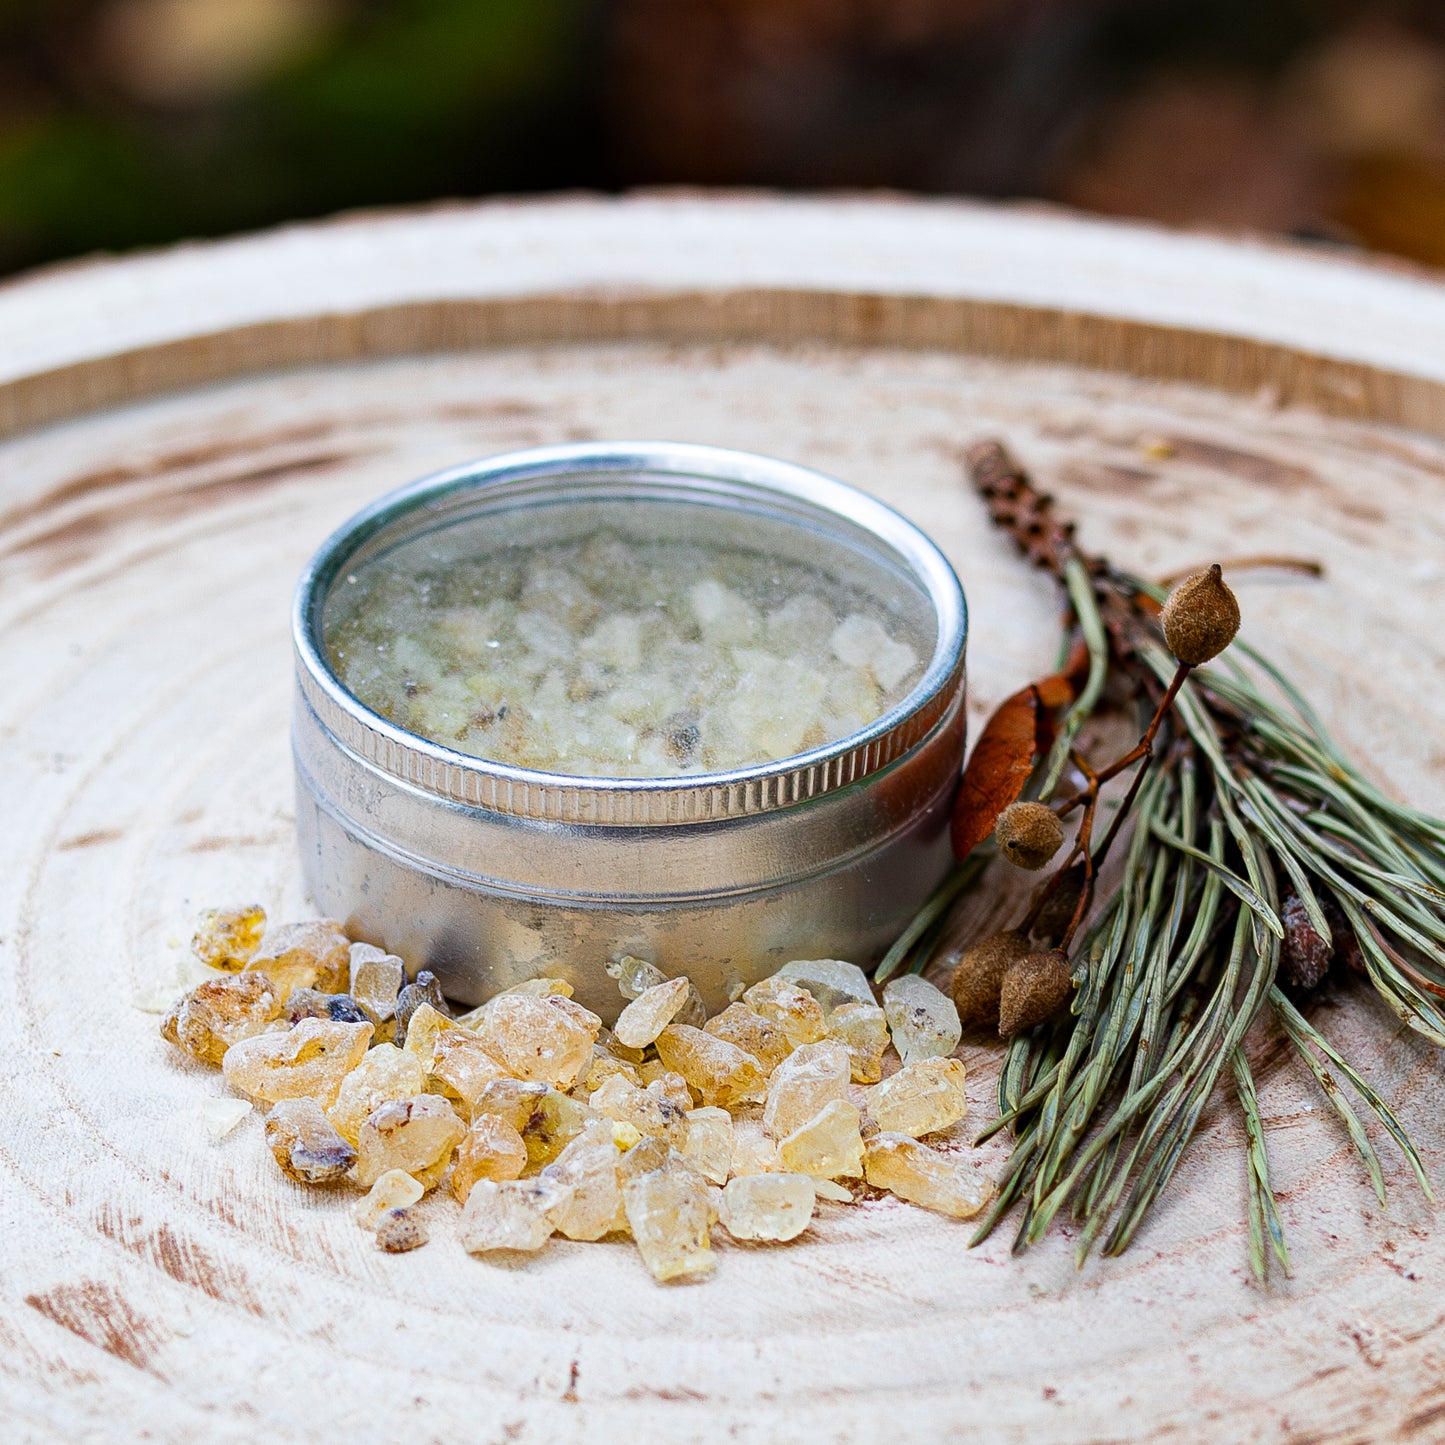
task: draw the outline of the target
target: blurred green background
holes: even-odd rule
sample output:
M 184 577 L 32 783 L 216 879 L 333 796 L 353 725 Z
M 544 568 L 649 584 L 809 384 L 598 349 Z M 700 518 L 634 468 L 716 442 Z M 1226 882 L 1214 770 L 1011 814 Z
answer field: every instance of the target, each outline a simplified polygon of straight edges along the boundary
M 1445 4 L 1440 0 L 603 0 L 0 0 L 0 272 L 87 253 L 225 233 L 352 208 L 544 190 L 677 184 L 895 188 L 932 193 L 1033 198 L 1173 224 L 1305 235 L 1445 265 Z

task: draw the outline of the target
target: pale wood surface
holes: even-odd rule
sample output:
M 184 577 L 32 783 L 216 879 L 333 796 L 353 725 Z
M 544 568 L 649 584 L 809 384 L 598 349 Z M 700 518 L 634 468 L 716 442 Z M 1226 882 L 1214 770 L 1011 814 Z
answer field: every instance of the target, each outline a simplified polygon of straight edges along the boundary
M 302 1191 L 277 1177 L 254 1117 L 218 1146 L 204 1138 L 199 1107 L 220 1077 L 176 1061 L 132 999 L 175 978 L 196 907 L 255 895 L 279 914 L 302 912 L 290 830 L 288 601 L 293 578 L 318 539 L 362 502 L 404 479 L 472 455 L 571 438 L 661 436 L 759 449 L 827 469 L 896 503 L 951 552 L 970 596 L 973 716 L 1049 662 L 1055 598 L 1008 553 L 959 483 L 958 448 L 979 433 L 1002 433 L 1082 520 L 1086 541 L 1153 572 L 1265 548 L 1324 559 L 1326 582 L 1241 581 L 1249 634 L 1295 670 L 1350 747 L 1402 794 L 1445 810 L 1445 443 L 1390 425 L 1404 416 L 1439 434 L 1445 290 L 1419 278 L 1276 250 L 979 208 L 745 199 L 488 207 L 360 221 L 56 273 L 0 288 L 0 772 L 6 791 L 0 869 L 0 1411 L 21 1438 L 563 1440 L 1185 1439 L 1294 1441 L 1445 1438 L 1445 1253 L 1436 1218 L 1395 1165 L 1383 1212 L 1323 1102 L 1278 1049 L 1261 1040 L 1261 1095 L 1298 1274 L 1262 1293 L 1247 1281 L 1237 1127 L 1221 1108 L 1133 1252 L 1073 1273 L 1066 1239 L 1011 1261 L 1006 1233 L 966 1253 L 967 1228 L 885 1200 L 827 1212 L 791 1247 L 723 1249 L 711 1283 L 657 1289 L 624 1245 L 559 1245 L 517 1268 L 466 1258 L 437 1205 L 434 1243 L 411 1256 L 383 1257 L 349 1219 L 350 1198 Z M 1441 1061 L 1362 994 L 1320 1018 L 1366 1060 L 1445 1182 Z M 966 1040 L 976 1120 L 988 1117 L 996 1049 Z

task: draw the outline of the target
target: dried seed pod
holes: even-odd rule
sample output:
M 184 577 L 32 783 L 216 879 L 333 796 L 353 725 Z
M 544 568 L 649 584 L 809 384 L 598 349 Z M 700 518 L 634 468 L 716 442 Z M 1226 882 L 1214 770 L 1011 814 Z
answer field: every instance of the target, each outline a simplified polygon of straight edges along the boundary
M 1303 901 L 1293 892 L 1285 898 L 1280 915 L 1285 929 L 1285 937 L 1280 952 L 1280 974 L 1286 984 L 1300 990 L 1313 989 L 1327 973 L 1334 954 L 1333 940 L 1321 936 L 1312 924 Z
M 1073 919 L 1085 882 L 1085 865 L 1081 862 L 1070 866 L 1052 888 L 1040 907 L 1031 929 L 1032 936 L 1052 945 L 1062 938 Z
M 1187 578 L 1172 590 L 1162 609 L 1161 622 L 1166 643 L 1178 661 L 1190 665 L 1205 664 L 1223 651 L 1234 638 L 1240 626 L 1241 616 L 1237 599 L 1223 580 L 1221 567 L 1216 563 L 1206 571 Z
M 952 996 L 964 1025 L 992 1027 L 998 1023 L 1001 985 L 1004 975 L 1009 966 L 1030 952 L 1030 945 L 1022 934 L 1014 930 L 1006 930 L 975 943 L 959 955 L 952 982 Z
M 1063 826 L 1051 808 L 1038 802 L 1016 802 L 1003 811 L 996 822 L 994 834 L 1001 855 L 1016 866 L 1032 872 L 1041 869 L 1054 857 L 1064 840 Z
M 1066 957 L 1058 950 L 1030 952 L 1010 965 L 1004 975 L 1000 994 L 999 1035 L 1007 1038 L 1042 1023 L 1058 1012 L 1066 1002 L 1071 992 L 1071 972 Z

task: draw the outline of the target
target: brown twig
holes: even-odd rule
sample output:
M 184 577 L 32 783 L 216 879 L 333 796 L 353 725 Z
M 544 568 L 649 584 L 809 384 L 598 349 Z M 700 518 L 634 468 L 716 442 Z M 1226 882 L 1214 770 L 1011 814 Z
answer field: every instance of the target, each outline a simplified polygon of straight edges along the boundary
M 1317 560 L 1284 555 L 1254 554 L 1226 561 L 1222 565 L 1231 573 L 1246 570 L 1284 570 L 1315 577 L 1323 577 L 1325 573 L 1324 565 Z M 1167 588 L 1206 569 L 1197 565 L 1172 571 L 1163 575 L 1158 579 L 1161 586 Z

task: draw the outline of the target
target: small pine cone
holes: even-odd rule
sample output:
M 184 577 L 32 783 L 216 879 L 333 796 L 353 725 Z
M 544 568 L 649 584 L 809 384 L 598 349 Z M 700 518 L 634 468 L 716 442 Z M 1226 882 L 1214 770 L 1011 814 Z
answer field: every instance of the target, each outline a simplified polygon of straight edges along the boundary
M 1056 854 L 1064 839 L 1063 828 L 1057 816 L 1048 806 L 1035 802 L 1016 802 L 1003 811 L 996 822 L 994 833 L 1001 855 L 1016 866 L 1031 871 L 1042 869 Z
M 1057 950 L 1028 953 L 1009 966 L 1003 977 L 1000 1000 L 999 1035 L 1006 1039 L 1044 1022 L 1056 1014 L 1068 1000 L 1072 989 L 1071 971 L 1064 955 Z
M 1241 622 L 1240 606 L 1231 590 L 1223 581 L 1221 566 L 1215 564 L 1206 571 L 1187 578 L 1173 589 L 1161 610 L 1161 621 L 1166 643 L 1178 661 L 1190 665 L 1205 664 L 1223 651 L 1235 637 Z
M 1041 906 L 1031 930 L 1033 936 L 1052 945 L 1062 938 L 1073 918 L 1085 881 L 1085 865 L 1081 862 L 1073 865 L 1068 869 Z
M 1281 912 L 1281 918 L 1285 928 L 1285 938 L 1280 951 L 1280 972 L 1285 984 L 1302 991 L 1312 989 L 1325 977 L 1334 954 L 1333 940 L 1322 937 L 1312 924 L 1303 901 L 1292 892 L 1285 899 Z
M 998 1023 L 1002 981 L 1008 967 L 1029 952 L 1029 944 L 1022 934 L 1012 930 L 1007 930 L 975 943 L 959 955 L 952 980 L 952 996 L 962 1022 L 970 1026 L 993 1027 Z

